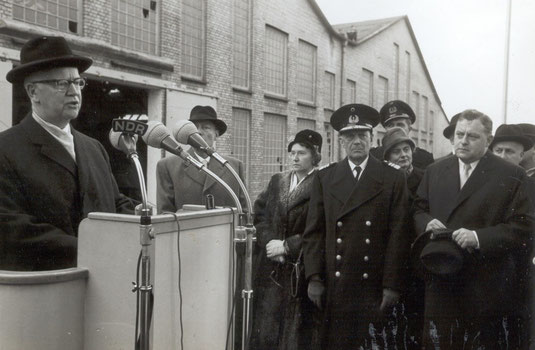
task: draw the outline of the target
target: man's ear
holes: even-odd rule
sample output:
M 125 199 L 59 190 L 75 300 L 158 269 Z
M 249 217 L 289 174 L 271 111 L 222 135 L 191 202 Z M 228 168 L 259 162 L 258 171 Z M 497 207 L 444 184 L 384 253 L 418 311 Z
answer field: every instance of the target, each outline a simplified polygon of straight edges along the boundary
M 488 138 L 487 143 L 486 147 L 487 145 L 487 149 L 489 147 L 492 142 L 494 138 L 494 136 L 490 135 Z
M 25 85 L 25 90 L 31 102 L 37 103 L 39 102 L 39 98 L 37 97 L 36 90 L 36 85 L 34 84 L 29 83 Z

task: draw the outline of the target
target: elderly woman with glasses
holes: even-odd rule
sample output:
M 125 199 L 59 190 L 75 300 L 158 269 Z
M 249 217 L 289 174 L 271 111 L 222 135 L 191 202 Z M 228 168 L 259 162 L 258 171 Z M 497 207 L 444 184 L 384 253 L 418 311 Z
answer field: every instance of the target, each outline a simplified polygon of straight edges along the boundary
M 303 270 L 301 248 L 302 240 L 301 236 L 305 228 L 311 186 L 315 169 L 321 159 L 322 136 L 313 130 L 301 130 L 288 146 L 291 171 L 274 174 L 267 187 L 258 197 L 254 206 L 257 235 L 257 250 L 255 259 L 254 300 L 251 349 L 311 349 L 317 337 L 315 323 L 316 317 L 313 305 L 306 295 L 306 283 Z

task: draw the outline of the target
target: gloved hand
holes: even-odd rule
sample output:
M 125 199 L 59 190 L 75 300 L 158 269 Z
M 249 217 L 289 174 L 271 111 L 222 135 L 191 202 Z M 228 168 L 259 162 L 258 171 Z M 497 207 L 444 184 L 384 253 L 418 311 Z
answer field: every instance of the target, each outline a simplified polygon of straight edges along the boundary
M 286 250 L 285 248 L 284 241 L 275 239 L 269 241 L 266 246 L 266 253 L 267 257 L 271 259 L 277 256 L 281 256 L 286 254 Z
M 325 292 L 325 289 L 324 282 L 319 279 L 320 278 L 314 279 L 316 278 L 312 277 L 311 278 L 308 285 L 308 289 L 307 291 L 309 299 L 321 310 L 323 306 L 323 296 Z
M 395 305 L 398 301 L 400 296 L 399 292 L 396 291 L 391 289 L 385 288 L 383 290 L 383 296 L 382 301 L 380 306 L 380 310 L 383 311 L 387 308 L 392 306 Z

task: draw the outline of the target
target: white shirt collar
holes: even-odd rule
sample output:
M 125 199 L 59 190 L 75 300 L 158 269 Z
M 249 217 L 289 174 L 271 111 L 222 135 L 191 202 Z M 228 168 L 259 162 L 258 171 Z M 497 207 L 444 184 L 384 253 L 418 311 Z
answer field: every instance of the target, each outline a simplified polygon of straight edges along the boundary
M 201 157 L 198 153 L 194 151 L 195 156 L 199 159 L 198 160 L 202 162 L 202 163 L 206 162 L 206 165 L 210 160 L 210 156 L 209 156 L 205 158 Z
M 35 121 L 41 126 L 50 134 L 67 150 L 74 160 L 76 160 L 76 157 L 73 137 L 69 123 L 63 128 L 59 128 L 59 127 L 42 119 L 35 111 L 32 111 L 32 116 Z
M 473 162 L 469 163 L 471 167 L 470 172 L 471 174 L 476 167 L 480 160 L 479 158 L 478 160 L 477 160 Z M 459 169 L 461 172 L 464 167 L 464 164 L 468 164 L 466 163 L 465 163 L 459 158 L 458 157 L 459 165 Z
M 359 165 L 362 170 L 361 170 L 360 174 L 361 176 L 363 172 L 367 165 L 369 158 L 369 154 L 368 157 Z M 356 166 L 357 168 L 357 164 L 354 163 L 348 158 L 349 165 L 351 169 L 352 173 L 354 170 Z M 359 177 L 360 179 L 360 176 Z
M 292 192 L 296 188 L 309 176 L 317 169 L 313 168 L 310 172 L 299 181 L 297 175 L 295 171 L 292 171 L 291 175 L 291 179 L 289 192 Z

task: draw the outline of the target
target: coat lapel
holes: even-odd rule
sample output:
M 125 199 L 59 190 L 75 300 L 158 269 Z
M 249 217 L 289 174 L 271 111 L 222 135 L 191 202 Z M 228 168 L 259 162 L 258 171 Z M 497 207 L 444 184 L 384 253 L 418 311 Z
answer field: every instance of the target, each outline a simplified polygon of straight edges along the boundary
M 344 204 L 340 213 L 339 218 L 345 215 L 349 212 L 357 208 L 374 197 L 382 191 L 382 166 L 380 162 L 373 157 L 369 157 L 368 163 L 359 180 L 350 192 L 350 196 Z M 350 180 L 353 180 L 353 176 L 350 170 L 349 171 Z
M 209 162 L 208 163 L 208 169 L 210 170 L 218 176 L 223 179 L 223 175 L 226 169 L 221 164 L 211 157 Z M 218 182 L 215 180 L 210 176 L 206 176 L 204 184 L 203 192 L 206 192 L 211 187 Z
M 290 193 L 289 190 L 291 181 L 291 177 L 292 171 L 291 173 L 286 174 L 281 181 L 281 187 L 285 189 L 286 193 L 288 193 L 288 211 L 294 208 L 310 198 L 310 192 L 306 190 L 309 188 L 309 183 L 313 180 L 314 172 L 309 175 Z
M 205 183 L 207 176 L 204 172 L 199 170 L 195 167 L 192 165 L 186 165 L 186 161 L 183 161 L 181 164 L 182 167 L 184 167 L 184 173 L 195 182 L 203 186 Z M 197 160 L 197 157 L 194 152 L 192 148 L 190 148 L 187 152 L 195 159 Z
M 445 166 L 439 177 L 440 184 L 437 184 L 441 191 L 436 197 L 439 202 L 437 208 L 439 214 L 436 216 L 442 221 L 447 219 L 455 207 L 456 200 L 459 194 L 460 183 L 459 172 L 458 158 L 454 156 L 447 160 L 445 160 Z
M 347 157 L 341 161 L 336 164 L 334 170 L 333 175 L 328 187 L 329 192 L 339 201 L 342 206 L 347 200 L 349 195 L 353 189 L 356 183 L 350 168 Z
M 488 150 L 487 152 L 481 159 L 461 190 L 449 215 L 453 212 L 453 210 L 459 206 L 475 192 L 480 188 L 482 183 L 484 183 L 486 178 L 488 178 L 488 174 L 492 169 L 492 163 L 489 156 Z M 456 176 L 459 178 L 459 175 Z
M 28 136 L 33 143 L 41 146 L 40 150 L 41 154 L 62 166 L 74 176 L 76 176 L 76 164 L 74 160 L 68 152 L 58 141 L 36 122 L 29 113 L 21 123 L 21 125 L 25 130 Z

